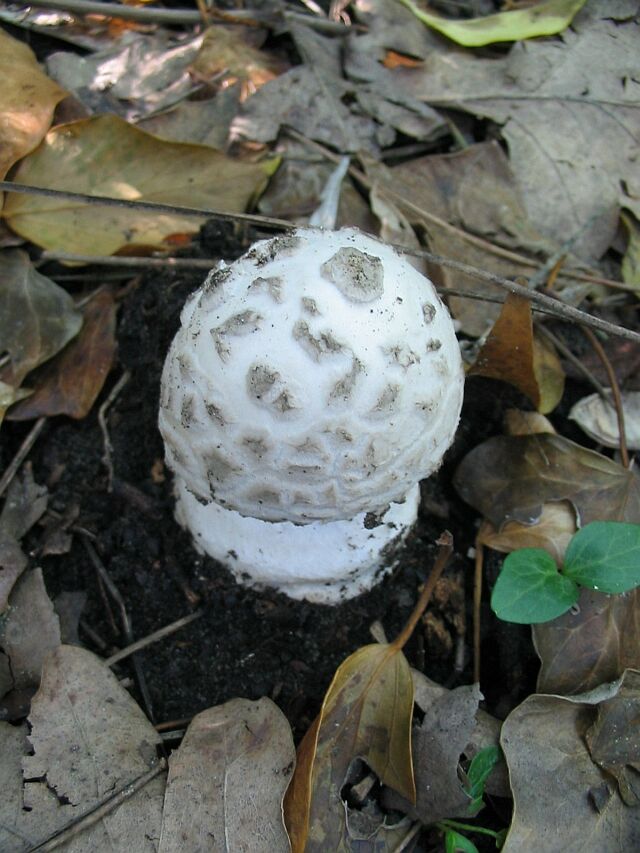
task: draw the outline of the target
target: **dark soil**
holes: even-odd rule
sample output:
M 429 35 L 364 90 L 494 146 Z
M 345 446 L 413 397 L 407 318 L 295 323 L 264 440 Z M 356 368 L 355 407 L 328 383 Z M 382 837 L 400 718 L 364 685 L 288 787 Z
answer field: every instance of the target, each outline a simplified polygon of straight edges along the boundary
M 298 737 L 309 727 L 339 662 L 361 645 L 371 642 L 370 626 L 378 619 L 390 638 L 402 628 L 432 565 L 438 536 L 446 528 L 455 535 L 455 555 L 436 593 L 434 604 L 407 651 L 412 663 L 448 686 L 471 682 L 469 638 L 472 562 L 466 555 L 474 536 L 474 512 L 460 501 L 450 487 L 452 473 L 462 456 L 485 436 L 499 432 L 503 409 L 514 400 L 506 386 L 482 380 L 470 382 L 458 437 L 439 473 L 423 485 L 423 511 L 397 571 L 372 592 L 334 608 L 293 601 L 278 593 L 241 588 L 220 564 L 195 552 L 189 537 L 174 521 L 171 477 L 162 465 L 163 445 L 156 425 L 160 371 L 186 296 L 202 282 L 201 273 L 152 272 L 131 284 L 120 304 L 118 331 L 119 355 L 110 380 L 90 415 L 85 420 L 50 419 L 30 455 L 36 482 L 49 486 L 49 510 L 63 516 L 79 507 L 75 528 L 88 532 L 98 556 L 123 599 L 135 640 L 199 608 L 204 612 L 199 619 L 137 655 L 138 667 L 149 692 L 146 710 L 156 722 L 178 721 L 233 697 L 271 696 L 286 713 Z M 81 642 L 101 655 L 125 644 L 118 607 L 104 590 L 81 533 L 75 533 L 69 553 L 41 557 L 42 527 L 31 532 L 28 543 L 34 565 L 41 564 L 52 599 L 64 591 L 87 591 L 80 632 Z M 508 707 L 531 688 L 535 670 L 530 665 L 530 648 L 523 662 L 521 641 L 526 635 L 510 626 L 502 626 L 506 639 L 492 618 L 487 628 L 484 665 L 492 704 Z M 198 251 L 209 257 L 233 257 L 245 250 L 247 238 L 213 226 L 204 229 Z M 107 420 L 112 447 L 113 487 L 110 492 L 97 408 L 125 369 L 132 376 L 109 410 Z M 4 425 L 0 461 L 5 468 L 31 425 L 10 423 Z M 116 667 L 121 678 L 135 674 L 130 660 Z M 133 693 L 145 705 L 138 682 Z

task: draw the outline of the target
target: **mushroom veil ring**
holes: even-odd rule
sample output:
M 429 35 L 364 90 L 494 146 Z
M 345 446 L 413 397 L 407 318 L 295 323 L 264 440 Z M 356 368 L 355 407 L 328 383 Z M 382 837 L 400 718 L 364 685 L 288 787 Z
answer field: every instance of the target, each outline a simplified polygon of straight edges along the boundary
M 453 324 L 433 285 L 393 248 L 350 227 L 337 231 L 302 229 L 257 244 L 233 264 L 214 270 L 186 304 L 163 370 L 159 424 L 165 443 L 167 464 L 174 471 L 178 521 L 192 533 L 197 547 L 226 565 L 241 583 L 276 587 L 291 597 L 332 604 L 370 589 L 395 563 L 402 543 L 417 517 L 420 481 L 436 470 L 456 431 L 463 397 L 463 369 Z

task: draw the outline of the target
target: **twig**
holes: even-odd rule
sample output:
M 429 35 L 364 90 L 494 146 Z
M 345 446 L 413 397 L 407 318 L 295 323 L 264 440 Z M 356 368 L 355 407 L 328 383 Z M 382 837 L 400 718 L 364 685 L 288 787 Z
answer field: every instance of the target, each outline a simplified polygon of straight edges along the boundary
M 630 466 L 630 461 L 627 447 L 624 410 L 618 382 L 612 365 L 603 347 L 591 329 L 583 328 L 582 330 L 594 349 L 604 367 L 607 374 L 615 406 L 619 435 L 619 445 L 622 464 L 627 470 Z
M 480 682 L 481 666 L 481 605 L 483 578 L 483 570 L 484 548 L 481 539 L 481 533 L 479 533 L 476 539 L 475 570 L 474 580 L 473 603 L 473 676 L 475 684 Z
M 58 261 L 97 264 L 105 266 L 140 268 L 187 268 L 210 269 L 218 262 L 212 259 L 190 258 L 178 258 L 170 257 L 162 258 L 154 257 L 100 256 L 51 251 L 44 251 L 41 256 L 41 261 Z M 62 280 L 63 276 L 54 276 L 58 280 Z
M 424 826 L 421 822 L 417 821 L 410 828 L 407 834 L 399 844 L 393 849 L 392 853 L 402 853 L 402 851 L 406 850 L 409 845 L 424 827 Z
M 401 632 L 391 644 L 395 649 L 402 649 L 409 639 L 426 608 L 437 583 L 448 562 L 453 550 L 453 537 L 448 531 L 444 531 L 438 540 L 439 549 L 436 560 L 413 611 Z
M 591 316 L 587 313 L 505 278 L 457 261 L 420 249 L 409 249 L 403 246 L 391 244 L 400 252 L 429 260 L 434 263 L 460 271 L 468 275 L 502 287 L 548 309 L 555 316 L 582 324 L 636 342 L 640 342 L 640 334 L 625 328 Z M 294 224 L 283 220 L 248 214 L 234 214 L 205 209 L 198 209 L 147 202 L 143 202 L 66 192 L 0 181 L 0 191 L 4 189 L 13 190 L 19 186 L 18 192 L 33 193 L 78 200 L 92 204 L 106 204 L 110 206 L 135 208 L 190 215 L 201 215 L 249 222 L 273 228 L 292 229 Z M 399 195 L 389 191 L 398 201 L 419 211 L 421 216 L 429 218 L 473 243 L 480 243 L 485 248 L 494 251 L 498 248 L 457 228 L 403 200 Z M 539 264 L 515 255 L 518 262 L 537 268 Z M 370 185 L 367 176 L 355 169 L 360 179 Z M 305 137 L 295 134 L 306 141 Z
M 107 398 L 100 407 L 98 413 L 98 420 L 103 437 L 103 455 L 102 460 L 107 470 L 107 490 L 110 494 L 113 488 L 114 471 L 112 457 L 112 445 L 110 439 L 106 417 L 108 410 L 115 401 L 129 380 L 131 375 L 129 371 L 125 371 L 111 390 Z
M 159 629 L 136 641 L 112 655 L 104 661 L 105 665 L 111 667 L 123 659 L 140 650 L 170 635 L 199 618 L 203 615 L 203 611 L 200 610 L 179 619 Z
M 122 633 L 128 646 L 134 643 L 130 620 L 123 600 L 119 591 L 102 562 L 89 538 L 83 535 L 81 538 L 87 552 L 100 578 L 119 609 L 122 627 Z M 131 658 L 137 685 L 148 717 L 153 723 L 154 713 L 150 695 L 138 656 L 134 653 Z
M 12 481 L 23 462 L 30 451 L 41 432 L 46 422 L 46 417 L 39 418 L 23 441 L 16 454 L 0 479 L 0 496 L 2 496 Z
M 27 853 L 47 853 L 56 849 L 72 840 L 102 819 L 143 788 L 151 781 L 166 770 L 167 764 L 165 759 L 161 758 L 157 765 L 139 776 L 131 782 L 127 783 L 82 816 L 74 819 L 57 831 L 45 841 L 30 847 Z
M 254 214 L 232 213 L 206 208 L 198 208 L 140 200 L 136 201 L 108 196 L 100 196 L 15 183 L 10 181 L 0 181 L 0 191 L 13 192 L 29 195 L 39 195 L 45 197 L 80 202 L 89 205 L 135 209 L 159 213 L 192 216 L 200 218 L 215 218 L 224 220 L 237 221 L 264 227 L 280 229 L 290 229 L 294 226 L 289 221 Z M 119 7 L 117 8 L 129 8 L 141 11 L 138 7 Z

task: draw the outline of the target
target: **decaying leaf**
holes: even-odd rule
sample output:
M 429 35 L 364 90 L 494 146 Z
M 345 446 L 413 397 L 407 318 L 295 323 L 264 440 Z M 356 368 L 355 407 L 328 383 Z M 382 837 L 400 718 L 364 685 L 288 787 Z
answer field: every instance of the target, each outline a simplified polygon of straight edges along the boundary
M 30 392 L 29 390 L 19 388 L 17 389 L 5 383 L 0 380 L 0 424 L 1 424 L 7 410 L 13 404 L 29 396 Z
M 608 595 L 594 590 L 582 589 L 576 609 L 568 612 L 551 622 L 533 626 L 533 642 L 541 663 L 537 686 L 538 692 L 568 695 L 584 692 L 619 677 L 626 668 L 640 668 L 640 589 L 620 595 Z
M 506 435 L 527 435 L 543 433 L 555 434 L 556 431 L 548 418 L 537 412 L 524 411 L 515 409 L 510 409 L 506 411 L 504 419 L 504 430 Z
M 223 75 L 227 85 L 236 82 L 240 82 L 246 95 L 255 91 L 287 69 L 284 62 L 268 55 L 249 43 L 245 27 L 214 25 L 206 29 L 197 55 L 191 65 L 190 69 L 195 78 L 208 80 L 217 75 Z
M 579 527 L 595 520 L 612 520 L 640 523 L 640 479 L 635 472 L 626 469 L 606 457 L 557 435 L 539 434 L 527 436 L 496 436 L 475 448 L 463 459 L 454 476 L 454 484 L 460 495 L 484 515 L 498 530 L 504 522 L 512 520 L 531 525 L 539 520 L 543 504 L 549 501 L 569 500 L 576 511 Z
M 409 666 L 401 650 L 393 644 L 374 644 L 358 649 L 338 669 L 325 697 L 320 714 L 298 748 L 298 765 L 285 800 L 285 817 L 294 853 L 342 849 L 346 828 L 345 812 L 342 803 L 341 792 L 352 760 L 359 756 L 373 770 L 381 781 L 411 801 L 416 801 L 411 756 L 411 724 L 413 705 L 413 685 Z
M 6 610 L 10 593 L 16 580 L 27 566 L 28 561 L 19 544 L 22 537 L 39 519 L 46 510 L 48 495 L 46 487 L 35 484 L 30 465 L 25 465 L 21 472 L 10 484 L 0 516 L 0 615 Z
M 25 44 L 12 38 L 4 31 L 0 29 L 0 78 L 3 82 L 0 91 L 0 179 L 4 178 L 11 166 L 37 146 L 49 129 L 56 104 L 68 94 L 52 80 L 42 73 L 31 49 Z
M 41 569 L 37 568 L 22 575 L 15 585 L 10 596 L 8 612 L 0 624 L 0 645 L 9 659 L 14 689 L 36 688 L 39 683 L 43 664 L 48 654 L 60 646 L 60 631 L 58 618 L 54 611 L 53 605 L 47 594 Z
M 629 808 L 620 797 L 615 781 L 594 762 L 586 741 L 598 717 L 600 708 L 618 694 L 619 682 L 605 691 L 570 698 L 542 695 L 530 696 L 510 714 L 503 724 L 501 742 L 508 764 L 514 799 L 514 814 L 503 852 L 519 853 L 533 848 L 550 853 L 601 853 L 606 850 L 635 850 L 640 836 L 640 810 Z M 623 743 L 619 744 L 618 758 L 634 762 L 637 754 L 636 737 L 631 737 L 626 750 Z
M 586 0 L 544 0 L 531 8 L 513 9 L 491 15 L 464 20 L 448 19 L 427 12 L 415 5 L 413 0 L 401 0 L 423 23 L 465 47 L 479 47 L 498 42 L 514 41 L 559 33 L 569 25 L 574 15 L 584 4 Z
M 87 415 L 103 386 L 112 364 L 116 349 L 115 332 L 116 306 L 112 293 L 107 290 L 100 290 L 83 308 L 83 326 L 78 336 L 55 358 L 42 367 L 30 382 L 35 391 L 25 401 L 15 406 L 9 414 L 9 420 L 25 420 L 45 416 L 66 415 L 79 420 Z
M 114 115 L 103 115 L 57 127 L 49 133 L 40 147 L 20 163 L 14 179 L 22 183 L 89 194 L 158 202 L 234 212 L 244 211 L 250 200 L 264 188 L 267 178 L 277 164 L 277 159 L 254 164 L 232 160 L 220 152 L 204 146 L 165 142 L 131 126 Z M 205 218 L 141 212 L 128 208 L 104 207 L 42 197 L 9 193 L 3 214 L 13 230 L 46 248 L 93 255 L 111 254 L 125 247 L 162 247 L 171 234 L 196 232 Z
M 616 695 L 599 703 L 597 710 L 597 718 L 586 734 L 586 741 L 593 761 L 617 780 L 619 793 L 622 799 L 628 806 L 637 807 L 640 802 L 640 729 L 637 723 L 640 716 L 640 672 L 629 670 L 625 672 Z
M 268 699 L 264 698 L 256 702 L 236 699 L 198 714 L 191 722 L 179 749 L 171 758 L 164 803 L 162 830 L 159 848 L 160 853 L 181 853 L 185 850 L 266 850 L 282 853 L 290 848 L 282 817 L 282 801 L 295 764 L 295 750 L 289 724 L 280 710 Z
M 560 400 L 564 389 L 564 375 L 558 358 L 554 350 L 534 335 L 531 305 L 524 297 L 509 293 L 506 299 L 499 316 L 469 371 L 468 376 L 479 375 L 496 379 L 509 383 L 526 395 L 543 414 L 553 410 Z
M 26 849 L 42 841 L 70 820 L 85 812 L 156 765 L 160 737 L 134 701 L 97 657 L 77 646 L 60 646 L 45 661 L 40 688 L 32 702 L 29 739 L 33 752 L 23 758 L 25 812 L 20 828 Z M 114 850 L 156 851 L 158 843 L 164 785 L 163 777 L 157 777 L 83 833 L 80 851 Z
M 132 121 L 151 112 L 157 112 L 186 97 L 193 87 L 193 81 L 188 72 L 189 65 L 195 57 L 202 41 L 201 35 L 186 39 L 175 39 L 166 31 L 157 31 L 151 34 L 128 33 L 114 43 L 110 40 L 107 47 L 82 55 L 65 51 L 51 53 L 46 60 L 47 71 L 58 83 L 73 93 L 91 114 L 112 112 Z
M 611 244 L 618 225 L 620 207 L 626 207 L 639 217 L 636 149 L 640 123 L 639 110 L 640 84 L 629 70 L 635 67 L 637 50 L 636 5 L 625 0 L 613 6 L 592 1 L 585 4 L 568 28 L 557 38 L 518 42 L 503 56 L 490 58 L 458 50 L 453 61 L 450 47 L 435 44 L 420 74 L 414 69 L 396 69 L 387 73 L 405 84 L 407 92 L 435 106 L 443 103 L 498 122 L 532 227 L 550 239 L 561 240 L 578 237 L 571 250 L 586 261 L 599 258 Z M 612 41 L 617 46 L 614 55 L 611 51 Z
M 17 388 L 29 371 L 51 358 L 77 334 L 82 324 L 82 315 L 75 307 L 72 299 L 67 292 L 34 269 L 27 254 L 19 250 L 9 250 L 2 253 L 2 262 L 0 266 L 0 338 L 2 349 L 10 354 L 10 363 L 3 375 L 4 380 Z
M 576 530 L 575 512 L 568 501 L 544 503 L 539 519 L 534 525 L 528 525 L 513 521 L 507 522 L 498 530 L 485 520 L 478 534 L 478 542 L 500 552 L 506 553 L 523 548 L 542 548 L 548 552 L 560 566 L 567 547 Z
M 0 720 L 0 754 L 3 758 L 0 762 L 0 789 L 2 793 L 0 800 L 0 850 L 21 853 L 29 848 L 29 840 L 23 836 L 25 817 L 22 801 L 22 781 L 21 762 L 27 746 L 28 725 L 14 726 Z
M 619 436 L 618 423 L 616 411 L 612 398 L 607 402 L 598 394 L 592 394 L 578 401 L 572 408 L 569 414 L 569 418 L 575 421 L 587 435 L 604 446 L 615 448 L 619 447 Z M 621 392 L 624 417 L 626 442 L 629 449 L 640 450 L 640 392 L 636 391 Z

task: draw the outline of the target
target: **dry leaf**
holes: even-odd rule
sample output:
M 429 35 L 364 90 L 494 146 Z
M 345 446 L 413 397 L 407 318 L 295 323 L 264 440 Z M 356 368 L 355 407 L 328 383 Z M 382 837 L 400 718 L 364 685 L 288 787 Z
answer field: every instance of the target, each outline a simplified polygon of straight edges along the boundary
M 576 531 L 575 512 L 568 501 L 544 503 L 539 520 L 534 525 L 527 525 L 514 521 L 506 522 L 499 531 L 485 520 L 478 534 L 479 543 L 498 551 L 506 553 L 523 548 L 544 548 L 561 566 L 568 543 Z
M 461 497 L 485 516 L 498 530 L 505 521 L 513 520 L 531 525 L 540 519 L 543 504 L 549 501 L 569 500 L 576 511 L 579 527 L 595 520 L 613 520 L 640 523 L 640 479 L 636 473 L 626 469 L 606 457 L 557 435 L 538 434 L 527 436 L 496 436 L 476 447 L 463 459 L 454 476 L 454 484 Z
M 34 269 L 27 254 L 19 249 L 2 252 L 2 262 L 0 266 L 0 338 L 2 349 L 10 354 L 9 366 L 3 374 L 4 380 L 17 387 L 31 370 L 49 359 L 67 344 L 80 330 L 83 318 L 67 292 Z
M 601 853 L 614 850 L 629 851 L 637 849 L 640 832 L 640 810 L 626 806 L 619 796 L 614 781 L 592 760 L 585 739 L 596 718 L 599 696 L 577 696 L 572 699 L 556 696 L 532 695 L 516 708 L 503 723 L 501 742 L 507 760 L 514 799 L 514 814 L 504 847 L 504 853 L 520 853 L 533 849 L 547 853 Z M 601 691 L 601 699 L 608 699 L 613 690 Z
M 222 150 L 226 147 L 231 123 L 239 111 L 240 86 L 232 86 L 217 93 L 213 99 L 198 101 L 182 101 L 173 108 L 143 119 L 137 122 L 137 127 L 160 138 L 174 142 L 197 143 Z
M 295 750 L 289 724 L 280 710 L 269 699 L 263 698 L 257 702 L 236 699 L 198 714 L 191 722 L 179 749 L 171 758 L 164 803 L 162 830 L 159 848 L 160 853 L 182 853 L 187 850 L 225 851 L 229 850 L 248 851 L 268 850 L 276 853 L 291 850 L 282 817 L 282 801 L 295 764 Z
M 622 261 L 622 277 L 625 283 L 640 288 L 640 224 L 635 217 L 623 211 L 621 214 L 621 220 L 625 227 L 628 233 L 628 245 Z
M 21 764 L 22 756 L 26 752 L 28 728 L 26 724 L 15 726 L 0 721 L 0 754 L 3 758 L 0 762 L 0 789 L 2 793 L 0 800 L 0 850 L 10 853 L 24 853 L 30 846 L 23 833 L 23 827 L 25 818 L 22 801 L 22 779 Z
M 627 668 L 640 668 L 640 588 L 621 595 L 608 595 L 594 590 L 582 589 L 577 608 L 552 621 L 532 626 L 534 646 L 541 662 L 537 686 L 539 692 L 569 695 L 583 692 L 616 678 Z
M 90 810 L 107 797 L 157 765 L 157 748 L 161 739 L 135 702 L 98 658 L 77 646 L 61 646 L 45 661 L 40 688 L 33 700 L 29 717 L 32 754 L 23 757 L 24 804 L 30 811 L 23 813 L 22 836 L 35 845 L 79 815 Z M 105 850 L 151 852 L 157 850 L 165 780 L 159 776 L 83 832 L 78 852 Z
M 243 212 L 251 199 L 263 189 L 269 175 L 277 164 L 277 159 L 255 164 L 233 161 L 218 151 L 203 146 L 166 142 L 135 128 L 113 115 L 105 115 L 60 126 L 51 131 L 37 151 L 22 161 L 14 178 L 18 182 L 50 188 L 134 200 L 141 200 L 232 212 Z M 128 208 L 105 207 L 49 198 L 8 193 L 3 215 L 14 230 L 41 246 L 51 249 L 94 255 L 108 255 L 126 247 L 162 247 L 173 233 L 195 233 L 206 218 L 143 212 Z
M 30 465 L 25 465 L 21 472 L 10 484 L 0 516 L 0 614 L 4 613 L 7 607 L 10 593 L 16 580 L 28 565 L 28 561 L 20 546 L 19 541 L 24 535 L 39 519 L 46 510 L 48 495 L 46 487 L 35 484 Z
M 505 435 L 527 435 L 543 433 L 555 434 L 556 431 L 550 421 L 543 415 L 537 412 L 531 412 L 514 409 L 510 409 L 505 413 L 504 422 Z
M 55 107 L 67 94 L 61 87 L 42 73 L 31 49 L 25 44 L 12 38 L 0 28 L 0 78 L 2 82 L 0 93 L 0 179 L 4 178 L 11 166 L 35 148 L 45 135 L 51 123 Z
M 116 305 L 111 291 L 101 289 L 83 308 L 83 326 L 78 336 L 54 359 L 40 369 L 37 376 L 29 380 L 34 392 L 23 402 L 15 406 L 8 415 L 9 420 L 24 420 L 46 416 L 65 415 L 78 419 L 84 418 L 91 409 L 103 386 L 112 364 L 116 349 L 115 333 Z
M 214 25 L 206 29 L 198 53 L 190 67 L 192 74 L 198 79 L 208 80 L 217 75 L 223 75 L 226 86 L 239 81 L 246 95 L 254 92 L 267 82 L 285 71 L 287 67 L 284 62 L 273 57 L 251 45 L 247 39 L 246 28 L 234 26 Z
M 416 801 L 411 756 L 411 725 L 413 706 L 413 685 L 409 666 L 402 652 L 392 644 L 374 644 L 359 649 L 343 662 L 337 671 L 325 697 L 320 714 L 298 748 L 298 764 L 285 800 L 285 817 L 294 853 L 341 849 L 347 827 L 341 793 L 350 765 L 355 758 L 362 758 L 381 781 L 411 801 Z
M 619 436 L 617 412 L 610 396 L 610 402 L 606 402 L 598 393 L 580 399 L 572 408 L 569 414 L 569 418 L 575 421 L 587 435 L 597 442 L 607 447 L 618 448 L 620 444 Z M 629 449 L 640 450 L 640 391 L 630 391 L 621 393 L 624 418 L 626 442 Z
M 0 424 L 2 423 L 7 409 L 12 405 L 28 396 L 31 392 L 25 389 L 17 389 L 5 383 L 0 380 Z
M 531 400 L 540 412 L 548 413 L 559 403 L 564 389 L 564 375 L 555 351 L 534 336 L 531 305 L 524 297 L 508 293 L 500 314 L 468 373 L 469 376 L 479 375 L 507 382 L 515 387 Z

